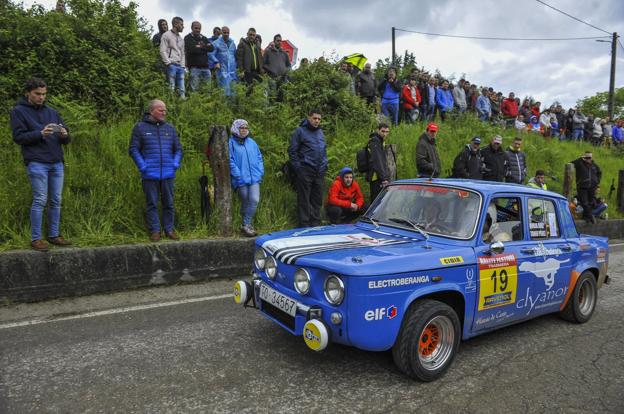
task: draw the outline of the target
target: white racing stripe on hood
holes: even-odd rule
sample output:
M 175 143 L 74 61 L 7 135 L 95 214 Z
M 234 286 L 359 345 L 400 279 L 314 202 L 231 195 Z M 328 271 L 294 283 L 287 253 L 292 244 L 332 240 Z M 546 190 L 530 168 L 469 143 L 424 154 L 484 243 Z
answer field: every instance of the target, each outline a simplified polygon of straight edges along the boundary
M 271 253 L 275 255 L 276 259 L 288 264 L 295 264 L 296 260 L 301 257 L 306 255 L 337 250 L 367 247 L 386 246 L 406 243 L 410 240 L 380 239 L 373 238 L 363 233 L 361 233 L 346 235 L 325 235 L 282 238 L 265 242 L 262 247 Z

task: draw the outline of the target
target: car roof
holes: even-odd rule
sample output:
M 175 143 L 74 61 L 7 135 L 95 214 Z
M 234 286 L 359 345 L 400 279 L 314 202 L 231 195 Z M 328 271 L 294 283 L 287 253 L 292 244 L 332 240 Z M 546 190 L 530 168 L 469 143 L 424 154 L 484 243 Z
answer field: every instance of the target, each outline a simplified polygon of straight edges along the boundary
M 435 178 L 431 179 L 425 178 L 420 178 L 416 179 L 397 180 L 391 184 L 430 184 L 446 186 L 458 187 L 477 191 L 484 195 L 489 195 L 494 193 L 505 192 L 521 193 L 529 195 L 544 196 L 566 200 L 566 198 L 557 193 L 527 186 L 519 184 L 479 180 Z

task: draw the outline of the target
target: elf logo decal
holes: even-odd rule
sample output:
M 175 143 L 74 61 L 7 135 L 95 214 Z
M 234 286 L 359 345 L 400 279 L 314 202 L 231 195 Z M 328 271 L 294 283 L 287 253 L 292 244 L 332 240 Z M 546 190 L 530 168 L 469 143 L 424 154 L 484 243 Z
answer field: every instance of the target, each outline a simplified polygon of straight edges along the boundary
M 522 271 L 527 271 L 534 274 L 537 277 L 543 279 L 548 291 L 553 287 L 555 279 L 555 275 L 560 268 L 561 264 L 565 263 L 569 261 L 569 259 L 563 261 L 557 260 L 553 258 L 549 258 L 543 262 L 524 262 L 518 267 Z
M 398 310 L 396 306 L 392 305 L 392 306 L 385 308 L 378 308 L 374 310 L 370 310 L 365 313 L 365 320 L 370 321 L 376 321 L 381 320 L 385 318 L 392 319 L 397 316 Z

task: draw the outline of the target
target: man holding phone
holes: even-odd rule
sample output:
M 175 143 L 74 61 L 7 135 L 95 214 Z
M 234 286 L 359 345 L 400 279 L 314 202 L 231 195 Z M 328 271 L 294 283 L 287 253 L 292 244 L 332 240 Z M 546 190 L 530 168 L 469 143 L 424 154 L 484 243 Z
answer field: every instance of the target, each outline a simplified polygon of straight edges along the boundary
M 60 228 L 61 199 L 64 176 L 64 154 L 62 146 L 70 143 L 70 136 L 60 116 L 57 111 L 45 105 L 47 86 L 44 80 L 37 78 L 31 78 L 25 84 L 25 95 L 11 111 L 10 121 L 14 142 L 21 146 L 23 158 L 31 185 L 33 197 L 30 213 L 31 229 L 31 248 L 40 251 L 47 251 L 49 246 L 42 236 L 42 225 L 43 211 L 48 203 L 47 213 L 48 242 L 58 246 L 67 246 L 72 244 L 60 235 Z

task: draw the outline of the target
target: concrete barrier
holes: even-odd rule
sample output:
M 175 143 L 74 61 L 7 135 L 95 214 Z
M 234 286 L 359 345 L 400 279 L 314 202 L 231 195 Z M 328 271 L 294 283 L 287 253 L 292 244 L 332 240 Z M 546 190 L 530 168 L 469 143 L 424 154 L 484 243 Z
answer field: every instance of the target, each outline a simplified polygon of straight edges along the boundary
M 198 240 L 152 244 L 128 245 L 93 248 L 54 249 L 47 253 L 28 250 L 0 253 L 0 302 L 30 302 L 56 298 L 135 288 L 204 280 L 214 278 L 247 275 L 251 270 L 253 255 L 253 239 L 224 239 L 220 240 Z M 624 239 L 624 220 L 600 221 L 594 225 L 576 222 L 580 233 L 606 236 L 612 239 Z
M 212 278 L 244 275 L 251 271 L 253 255 L 253 240 L 228 239 L 230 240 L 200 240 L 164 243 L 114 246 L 110 247 L 54 249 L 47 253 L 32 251 L 14 251 L 0 254 L 0 301 L 25 302 L 150 286 L 204 280 Z

